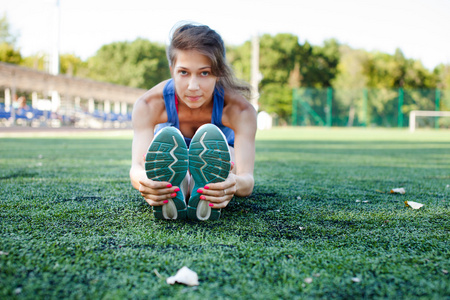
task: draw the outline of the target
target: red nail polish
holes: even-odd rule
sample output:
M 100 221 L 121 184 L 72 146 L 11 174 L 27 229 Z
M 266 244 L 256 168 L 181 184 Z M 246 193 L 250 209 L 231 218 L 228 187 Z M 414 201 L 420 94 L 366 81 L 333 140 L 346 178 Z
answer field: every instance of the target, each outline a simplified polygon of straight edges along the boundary
M 209 206 L 212 207 L 214 206 L 214 204 L 210 203 L 209 202 Z
M 173 193 L 169 196 L 173 197 L 176 197 L 177 193 Z
M 177 188 L 173 191 L 176 192 L 181 191 L 179 190 L 181 189 Z
M 169 183 L 169 185 L 168 183 L 166 187 L 168 188 L 172 187 L 172 184 Z
M 204 189 L 209 189 L 209 186 L 205 186 Z
M 166 204 L 170 201 L 167 200 L 164 200 L 163 203 Z
M 200 198 L 201 200 L 205 200 L 206 198 L 206 197 L 202 195 L 201 197 L 200 195 Z
M 199 190 L 198 188 L 197 193 L 203 193 L 203 192 L 200 188 Z

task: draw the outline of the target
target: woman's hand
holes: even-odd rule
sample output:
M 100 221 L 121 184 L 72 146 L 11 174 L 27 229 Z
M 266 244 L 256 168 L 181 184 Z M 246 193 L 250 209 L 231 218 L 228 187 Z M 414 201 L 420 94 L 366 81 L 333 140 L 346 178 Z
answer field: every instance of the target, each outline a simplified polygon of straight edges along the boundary
M 168 182 L 154 181 L 145 177 L 139 180 L 139 191 L 149 205 L 154 206 L 161 206 L 168 203 L 168 199 L 174 198 L 180 190 L 180 188 L 172 185 Z
M 200 199 L 203 200 L 208 201 L 212 204 L 211 208 L 225 208 L 229 203 L 234 196 L 236 192 L 237 188 L 236 183 L 237 183 L 236 179 L 236 175 L 230 171 L 229 175 L 225 181 L 216 183 L 210 183 L 206 185 L 202 188 L 197 190 L 197 192 L 201 193 Z M 234 166 L 232 163 L 232 170 Z

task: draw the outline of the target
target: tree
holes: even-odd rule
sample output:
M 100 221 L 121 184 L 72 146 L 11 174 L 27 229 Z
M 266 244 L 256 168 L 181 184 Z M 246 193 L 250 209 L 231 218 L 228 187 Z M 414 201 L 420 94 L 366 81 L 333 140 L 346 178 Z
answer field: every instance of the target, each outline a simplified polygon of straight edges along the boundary
M 109 82 L 133 87 L 144 88 L 148 88 L 170 77 L 170 73 L 166 56 L 164 46 L 144 39 L 137 39 L 132 42 L 117 42 L 102 46 L 97 52 L 96 55 L 88 59 L 89 77 L 96 80 Z
M 10 25 L 6 15 L 6 12 L 0 19 L 0 44 L 5 43 L 10 44 L 8 45 L 14 46 L 16 42 L 17 38 L 17 36 L 12 33 L 10 29 Z
M 286 122 L 288 122 L 287 118 L 291 116 L 292 112 L 292 89 L 298 86 L 301 79 L 298 61 L 300 51 L 300 47 L 298 37 L 290 34 L 277 34 L 276 36 L 264 35 L 260 38 L 260 70 L 263 76 L 260 86 L 260 97 L 259 102 L 261 109 L 271 113 L 275 113 Z
M 353 126 L 355 116 L 360 114 L 363 106 L 363 90 L 367 85 L 367 71 L 368 54 L 363 50 L 354 50 L 347 46 L 341 46 L 340 50 L 341 54 L 340 60 L 337 69 L 338 72 L 336 76 L 332 81 L 333 86 L 336 90 L 335 99 L 339 102 L 339 106 L 348 108 L 348 119 L 347 126 Z
M 30 68 L 37 70 L 44 71 L 47 69 L 47 65 L 48 61 L 47 59 L 47 55 L 43 53 L 39 53 L 34 55 L 28 56 L 23 58 L 21 65 L 25 67 Z
M 66 74 L 70 76 L 85 77 L 87 77 L 88 74 L 87 63 L 82 61 L 81 58 L 78 57 L 73 54 L 64 54 L 60 55 L 60 71 L 62 74 Z
M 4 42 L 0 44 L 0 61 L 1 61 L 13 64 L 20 64 L 22 60 L 21 53 L 17 50 L 11 45 L 5 42 Z
M 335 39 L 331 39 L 325 41 L 323 46 L 315 46 L 311 45 L 306 41 L 301 48 L 300 56 L 299 58 L 301 69 L 301 86 L 306 87 L 314 87 L 318 88 L 323 87 L 329 87 L 337 72 L 337 67 L 340 57 L 340 50 L 339 52 L 340 45 Z
M 250 82 L 251 72 L 251 42 L 247 40 L 243 45 L 237 46 L 231 46 L 227 47 L 226 57 L 232 66 L 235 73 L 236 77 L 247 82 Z
M 20 51 L 15 48 L 16 36 L 11 33 L 9 22 L 5 13 L 0 19 L 0 61 L 15 64 L 19 64 L 22 60 L 21 56 Z
M 434 72 L 433 72 L 438 79 L 437 87 L 443 90 L 449 90 L 450 92 L 450 65 L 439 64 L 435 69 Z

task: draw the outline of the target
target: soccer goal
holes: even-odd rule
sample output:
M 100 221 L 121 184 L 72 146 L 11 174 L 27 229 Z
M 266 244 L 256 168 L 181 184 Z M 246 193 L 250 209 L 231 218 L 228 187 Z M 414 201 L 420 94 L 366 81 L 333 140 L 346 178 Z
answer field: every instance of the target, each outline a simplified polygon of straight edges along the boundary
M 409 115 L 409 126 L 410 132 L 414 132 L 416 128 L 416 118 L 419 117 L 450 117 L 450 111 L 426 111 L 414 110 L 416 111 L 411 111 Z

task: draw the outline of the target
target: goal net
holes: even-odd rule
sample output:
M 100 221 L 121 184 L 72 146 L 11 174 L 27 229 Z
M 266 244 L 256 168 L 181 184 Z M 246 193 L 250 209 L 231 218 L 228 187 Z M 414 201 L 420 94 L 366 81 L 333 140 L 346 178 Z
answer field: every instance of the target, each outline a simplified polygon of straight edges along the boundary
M 410 112 L 409 117 L 409 126 L 410 132 L 414 132 L 416 128 L 416 118 L 419 117 L 450 117 L 450 111 L 427 111 L 415 110 Z

